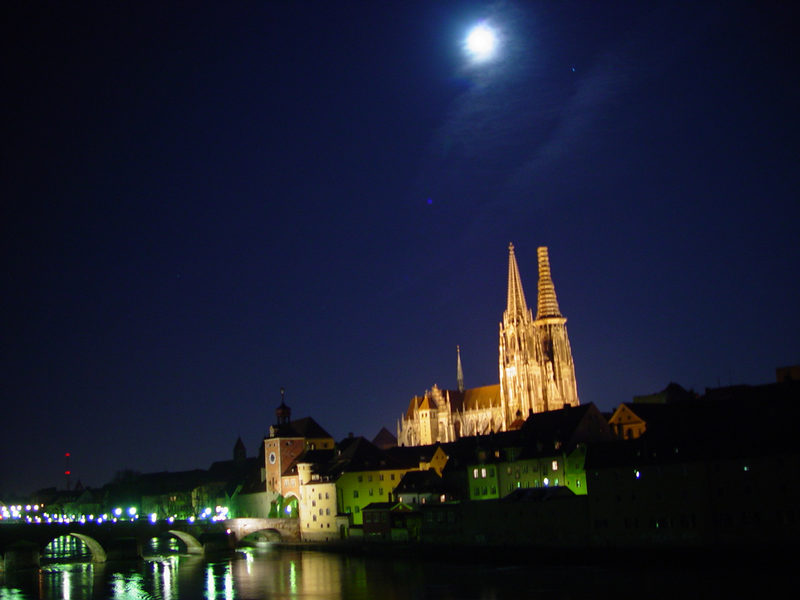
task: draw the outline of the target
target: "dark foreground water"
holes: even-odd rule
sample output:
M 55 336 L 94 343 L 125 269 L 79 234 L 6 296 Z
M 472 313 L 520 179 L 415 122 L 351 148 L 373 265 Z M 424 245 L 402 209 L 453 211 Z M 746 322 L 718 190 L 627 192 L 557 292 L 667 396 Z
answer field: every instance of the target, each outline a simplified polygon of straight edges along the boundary
M 781 570 L 747 564 L 707 566 L 693 560 L 683 564 L 621 564 L 593 566 L 506 564 L 502 561 L 474 562 L 452 559 L 365 557 L 304 550 L 270 548 L 256 549 L 222 560 L 213 561 L 180 553 L 175 546 L 146 560 L 100 564 L 80 562 L 85 556 L 51 554 L 40 569 L 0 574 L 0 599 L 156 599 L 160 600 L 197 599 L 272 599 L 295 598 L 322 599 L 473 599 L 500 600 L 521 598 L 562 599 L 602 598 L 733 598 L 771 596 L 794 577 Z

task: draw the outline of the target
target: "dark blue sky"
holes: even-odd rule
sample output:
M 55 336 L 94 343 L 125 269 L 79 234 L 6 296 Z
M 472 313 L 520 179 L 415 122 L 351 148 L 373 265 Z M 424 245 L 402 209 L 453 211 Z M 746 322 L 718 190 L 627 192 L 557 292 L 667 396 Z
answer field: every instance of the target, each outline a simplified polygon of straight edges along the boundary
M 434 385 L 455 387 L 456 344 L 460 344 L 467 387 L 497 383 L 498 325 L 504 309 L 508 243 L 513 241 L 529 303 L 535 304 L 537 245 L 548 245 L 561 310 L 567 317 L 581 399 L 605 410 L 674 381 L 688 388 L 773 381 L 776 366 L 800 363 L 798 84 L 797 18 L 791 2 L 455 2 L 129 3 L 8 3 L 3 6 L 2 258 L 2 406 L 0 494 L 63 484 L 63 453 L 71 451 L 73 478 L 98 487 L 124 467 L 145 471 L 203 468 L 230 455 L 239 434 L 251 455 L 272 422 L 282 385 L 295 417 L 311 415 L 337 439 L 351 432 L 372 438 L 383 425 L 392 430 L 411 397 Z M 470 26 L 485 19 L 501 32 L 501 54 L 490 63 L 471 64 L 462 46 Z

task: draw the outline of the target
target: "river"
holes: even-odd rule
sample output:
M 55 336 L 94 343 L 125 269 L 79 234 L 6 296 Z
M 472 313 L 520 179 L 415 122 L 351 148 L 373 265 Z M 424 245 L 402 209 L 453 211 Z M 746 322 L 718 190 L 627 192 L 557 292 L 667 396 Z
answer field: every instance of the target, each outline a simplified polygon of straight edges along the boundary
M 102 599 L 208 600 L 313 598 L 319 600 L 471 599 L 500 600 L 523 598 L 562 599 L 602 598 L 720 598 L 741 597 L 777 588 L 775 579 L 790 581 L 790 575 L 782 571 L 766 572 L 760 567 L 742 565 L 706 567 L 693 562 L 683 565 L 564 565 L 534 565 L 516 561 L 466 562 L 459 560 L 357 556 L 299 549 L 267 547 L 249 550 L 217 561 L 183 553 L 173 540 L 154 543 L 147 560 L 91 564 L 87 553 L 74 538 L 65 538 L 48 548 L 39 569 L 0 574 L 0 600 L 55 599 L 71 600 Z

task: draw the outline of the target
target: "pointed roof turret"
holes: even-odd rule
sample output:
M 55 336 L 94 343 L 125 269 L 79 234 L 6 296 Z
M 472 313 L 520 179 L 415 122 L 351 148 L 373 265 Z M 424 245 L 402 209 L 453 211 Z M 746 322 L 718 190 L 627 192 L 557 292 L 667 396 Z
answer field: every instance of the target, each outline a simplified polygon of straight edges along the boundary
M 508 293 L 507 300 L 506 317 L 510 318 L 519 317 L 524 319 L 528 312 L 527 306 L 515 256 L 513 243 L 509 243 Z
M 460 347 L 461 346 L 457 345 L 457 388 L 459 392 L 464 392 L 464 386 L 463 373 L 460 354 Z
M 538 290 L 537 319 L 552 317 L 562 317 L 559 308 L 553 282 L 551 276 L 548 252 L 548 248 L 544 246 L 537 248 L 539 277 L 538 282 Z
M 234 445 L 233 454 L 233 461 L 240 461 L 246 459 L 246 449 L 240 435 Z
M 291 418 L 291 410 L 285 403 L 285 390 L 283 387 L 280 389 L 281 397 L 281 404 L 277 408 L 275 412 L 276 416 L 276 424 L 280 425 L 284 425 L 289 423 Z

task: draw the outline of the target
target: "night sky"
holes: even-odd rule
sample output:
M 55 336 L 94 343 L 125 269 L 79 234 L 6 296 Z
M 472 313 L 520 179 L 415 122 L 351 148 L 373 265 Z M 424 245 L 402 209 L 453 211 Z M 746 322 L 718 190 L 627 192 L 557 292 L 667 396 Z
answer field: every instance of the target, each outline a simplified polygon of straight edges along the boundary
M 460 345 L 467 388 L 498 382 L 498 327 L 505 306 L 508 244 L 513 241 L 529 305 L 535 306 L 537 246 L 548 245 L 559 306 L 567 319 L 580 398 L 605 410 L 675 382 L 699 392 L 719 385 L 774 382 L 776 367 L 800 363 L 800 199 L 798 25 L 793 2 L 633 2 L 493 2 L 3 3 L 2 103 L 2 389 L 0 495 L 64 485 L 64 452 L 71 452 L 72 481 L 99 487 L 125 467 L 145 472 L 201 468 L 230 457 L 238 435 L 252 456 L 274 418 L 282 386 L 294 417 L 312 416 L 338 440 L 350 432 L 372 438 L 384 425 L 393 432 L 411 397 L 433 386 L 456 387 L 456 345 Z M 497 29 L 500 45 L 495 59 L 478 63 L 464 52 L 468 30 L 482 20 Z

